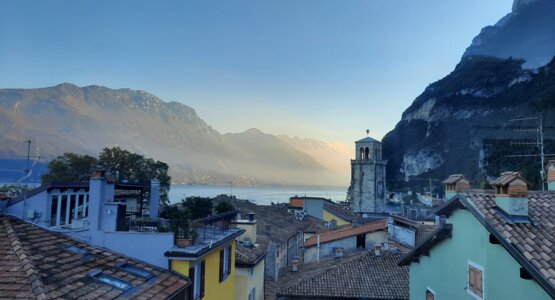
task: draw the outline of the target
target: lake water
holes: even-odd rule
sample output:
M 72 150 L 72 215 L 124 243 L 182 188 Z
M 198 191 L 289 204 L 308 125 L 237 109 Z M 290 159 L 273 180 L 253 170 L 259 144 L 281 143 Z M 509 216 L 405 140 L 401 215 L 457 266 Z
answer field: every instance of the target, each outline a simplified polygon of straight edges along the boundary
M 231 194 L 239 199 L 247 199 L 257 204 L 270 204 L 271 202 L 278 203 L 288 202 L 290 197 L 297 195 L 299 196 L 320 197 L 331 199 L 335 201 L 344 201 L 346 198 L 347 187 L 293 187 L 271 186 L 217 186 L 195 185 L 172 185 L 170 190 L 169 197 L 171 203 L 179 202 L 186 197 L 194 196 L 209 197 L 214 197 L 223 194 Z

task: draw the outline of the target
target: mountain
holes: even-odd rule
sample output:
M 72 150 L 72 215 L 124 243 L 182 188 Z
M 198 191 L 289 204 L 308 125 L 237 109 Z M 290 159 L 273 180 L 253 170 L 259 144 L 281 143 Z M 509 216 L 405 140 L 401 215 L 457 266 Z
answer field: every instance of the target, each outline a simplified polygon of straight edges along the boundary
M 354 146 L 339 142 L 332 143 L 306 138 L 292 137 L 284 135 L 278 135 L 277 137 L 282 141 L 288 144 L 298 150 L 307 154 L 328 169 L 331 170 L 345 178 L 347 185 L 351 172 L 350 165 L 350 161 L 354 156 Z
M 451 73 L 444 78 L 428 86 L 403 113 L 400 121 L 383 139 L 384 155 L 388 161 L 387 172 L 388 188 L 400 188 L 406 186 L 422 186 L 425 181 L 417 180 L 432 179 L 437 183 L 452 173 L 462 173 L 469 178 L 474 186 L 485 186 L 490 178 L 508 170 L 521 171 L 539 189 L 541 163 L 536 155 L 540 151 L 536 148 L 538 120 L 510 121 L 519 117 L 542 116 L 546 143 L 546 153 L 555 153 L 555 97 L 555 0 L 515 0 L 512 11 L 495 25 L 484 28 L 467 49 L 460 62 Z M 513 155 L 528 155 L 518 157 Z
M 68 82 L 53 87 L 34 89 L 0 89 L 0 156 L 9 159 L 21 158 L 24 151 L 22 142 L 30 138 L 33 142 L 33 155 L 52 158 L 65 152 L 73 152 L 96 155 L 105 147 L 118 146 L 168 163 L 175 182 L 217 184 L 228 184 L 232 179 L 235 184 L 332 185 L 342 184 L 343 179 L 317 162 L 314 158 L 281 141 L 277 137 L 253 130 L 237 134 L 221 134 L 200 118 L 192 108 L 177 102 L 165 102 L 148 92 L 126 89 L 112 89 L 100 86 L 79 87 Z
M 551 0 L 515 0 L 512 12 L 500 20 L 497 24 L 483 28 L 479 35 L 475 37 L 471 44 L 467 49 L 464 56 L 472 56 L 476 55 L 487 56 L 492 56 L 502 58 L 520 58 L 526 60 L 525 67 L 530 68 L 536 68 L 547 64 L 551 59 L 555 51 L 555 1 Z

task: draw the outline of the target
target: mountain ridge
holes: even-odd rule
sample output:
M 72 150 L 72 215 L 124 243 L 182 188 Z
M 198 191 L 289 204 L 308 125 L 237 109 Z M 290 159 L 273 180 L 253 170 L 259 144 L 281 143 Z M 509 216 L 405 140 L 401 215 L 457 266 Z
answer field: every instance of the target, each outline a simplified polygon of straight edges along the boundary
M 341 185 L 342 178 L 324 167 L 311 157 L 280 141 L 274 136 L 250 130 L 245 133 L 252 141 L 237 134 L 221 134 L 198 116 L 193 108 L 178 102 L 165 102 L 146 91 L 127 89 L 113 89 L 96 85 L 80 87 L 70 83 L 64 83 L 51 87 L 32 89 L 0 89 L 0 117 L 0 135 L 6 138 L 0 149 L 2 156 L 15 158 L 21 150 L 21 141 L 34 137 L 35 154 L 52 157 L 68 152 L 96 155 L 104 147 L 118 146 L 169 163 L 171 172 L 177 182 L 219 184 L 225 184 L 232 180 L 240 184 Z M 258 138 L 282 150 L 278 155 L 259 154 L 255 146 Z

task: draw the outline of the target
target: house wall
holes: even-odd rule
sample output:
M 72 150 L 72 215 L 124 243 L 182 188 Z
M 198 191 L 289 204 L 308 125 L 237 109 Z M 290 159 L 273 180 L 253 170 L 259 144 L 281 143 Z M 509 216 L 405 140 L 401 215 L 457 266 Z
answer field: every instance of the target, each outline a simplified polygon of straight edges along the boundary
M 255 289 L 255 300 L 264 300 L 264 277 L 265 263 L 262 258 L 254 267 L 248 268 L 236 267 L 235 292 L 235 299 L 238 300 L 248 299 L 248 295 L 253 288 Z
M 314 217 L 321 219 L 323 219 L 324 204 L 324 200 L 318 199 L 305 199 L 304 202 L 304 210 L 306 210 L 307 214 Z
M 231 258 L 232 258 L 231 265 L 231 270 L 230 274 L 223 282 L 219 283 L 219 276 L 220 250 L 224 247 L 229 246 L 229 243 L 220 246 L 198 260 L 198 261 L 205 260 L 205 285 L 204 290 L 205 294 L 202 300 L 213 300 L 230 299 L 230 296 L 235 294 L 235 279 L 236 275 L 235 270 L 235 241 L 233 240 L 231 244 L 232 245 Z M 197 261 L 175 260 L 170 260 L 170 269 L 186 276 L 189 276 L 189 265 Z
M 529 299 L 551 299 L 547 293 L 533 280 L 527 280 L 520 278 L 520 266 L 514 259 L 501 245 L 489 243 L 489 233 L 468 210 L 456 210 L 446 223 L 453 223 L 452 238 L 444 240 L 431 249 L 428 256 L 421 256 L 419 262 L 411 262 L 409 279 L 410 285 L 410 299 L 424 299 L 427 287 L 433 290 L 437 299 L 475 299 L 467 292 L 468 270 L 468 262 L 470 261 L 484 268 L 484 299 L 502 299 L 506 300 Z
M 275 266 L 277 266 L 276 245 L 277 246 L 275 242 L 270 242 L 268 247 L 268 251 L 266 256 L 265 259 L 265 274 L 271 278 L 275 280 L 277 279 L 279 269 Z
M 329 222 L 332 220 L 336 220 L 336 224 L 339 226 L 347 224 L 351 224 L 349 222 L 328 211 L 324 209 L 323 212 L 323 220 Z
M 164 253 L 173 247 L 173 233 L 169 232 L 165 233 L 131 232 L 106 232 L 104 235 L 104 247 L 137 259 L 139 259 L 151 264 L 155 265 L 164 269 L 168 269 L 168 260 L 164 255 Z
M 394 241 L 400 242 L 402 244 L 409 245 L 414 247 L 416 243 L 416 231 L 411 229 L 410 229 L 400 226 L 392 224 L 389 224 L 388 227 L 391 237 Z
M 25 203 L 27 207 L 25 211 L 30 212 L 39 211 L 40 217 L 35 220 L 28 220 L 39 225 L 44 226 L 49 226 L 50 215 L 49 214 L 49 209 L 47 209 L 49 206 L 48 197 L 48 193 L 46 190 L 26 199 Z M 13 215 L 17 217 L 26 219 L 27 221 L 27 216 L 24 216 L 24 201 L 20 201 L 20 202 L 5 208 L 6 213 Z
M 344 254 L 346 254 L 361 250 L 356 248 L 356 236 L 352 236 L 344 239 L 334 241 L 320 244 L 320 259 L 327 258 L 331 258 L 335 256 L 335 248 L 344 248 Z M 376 245 L 380 245 L 383 241 L 384 242 L 387 235 L 386 230 L 366 234 L 366 242 L 365 249 L 369 250 Z M 318 260 L 318 247 L 314 246 L 313 247 L 305 248 L 304 253 L 304 262 L 306 263 L 316 261 Z

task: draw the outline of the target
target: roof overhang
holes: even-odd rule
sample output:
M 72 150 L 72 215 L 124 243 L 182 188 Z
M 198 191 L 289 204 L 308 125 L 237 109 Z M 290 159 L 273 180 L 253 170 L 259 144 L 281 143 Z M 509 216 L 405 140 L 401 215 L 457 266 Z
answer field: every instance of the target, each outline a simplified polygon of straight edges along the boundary
M 450 216 L 456 209 L 467 209 L 486 229 L 489 233 L 493 235 L 511 256 L 524 268 L 531 274 L 534 279 L 549 295 L 555 299 L 555 287 L 546 279 L 541 275 L 540 271 L 533 266 L 530 261 L 525 258 L 523 254 L 516 249 L 511 242 L 507 239 L 491 225 L 465 196 L 461 194 L 457 194 L 449 201 L 437 209 L 436 214 L 441 215 Z M 399 265 L 408 265 L 413 261 L 414 261 L 421 255 L 426 253 L 442 239 L 434 243 L 429 242 L 427 241 L 435 235 L 434 233 L 433 235 L 406 255 L 399 263 Z M 447 225 L 453 225 L 449 224 L 445 224 L 443 227 Z

